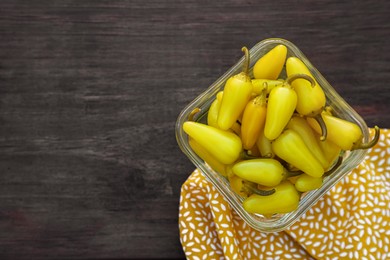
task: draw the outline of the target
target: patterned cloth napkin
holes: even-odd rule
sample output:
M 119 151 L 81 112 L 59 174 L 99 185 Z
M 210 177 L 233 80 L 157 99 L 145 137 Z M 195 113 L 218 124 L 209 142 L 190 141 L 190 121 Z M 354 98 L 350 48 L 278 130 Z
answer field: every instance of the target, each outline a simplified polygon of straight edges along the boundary
M 370 149 L 366 158 L 361 164 L 337 184 L 295 223 L 285 231 L 274 233 L 263 233 L 248 226 L 229 205 L 223 197 L 205 178 L 197 168 L 182 186 L 179 211 L 179 220 L 180 240 L 187 259 L 339 259 L 390 259 L 390 129 L 382 129 L 380 140 L 377 145 Z

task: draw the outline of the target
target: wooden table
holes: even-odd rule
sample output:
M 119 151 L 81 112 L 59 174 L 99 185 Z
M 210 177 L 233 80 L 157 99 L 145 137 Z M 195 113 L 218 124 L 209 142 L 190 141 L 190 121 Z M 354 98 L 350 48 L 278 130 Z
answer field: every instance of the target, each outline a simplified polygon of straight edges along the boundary
M 178 115 L 185 105 L 208 87 L 242 56 L 240 49 L 243 45 L 251 47 L 264 38 L 277 37 L 288 39 L 297 45 L 334 87 L 362 116 L 370 126 L 390 127 L 389 91 L 390 73 L 390 24 L 389 18 L 390 5 L 387 0 L 369 1 L 258 1 L 144 1 L 59 1 L 48 0 L 44 1 L 1 1 L 0 6 L 0 259 L 86 259 L 109 258 L 125 259 L 138 258 L 185 258 L 179 239 L 178 222 L 178 206 L 181 185 L 195 168 L 178 148 L 175 138 L 174 125 Z

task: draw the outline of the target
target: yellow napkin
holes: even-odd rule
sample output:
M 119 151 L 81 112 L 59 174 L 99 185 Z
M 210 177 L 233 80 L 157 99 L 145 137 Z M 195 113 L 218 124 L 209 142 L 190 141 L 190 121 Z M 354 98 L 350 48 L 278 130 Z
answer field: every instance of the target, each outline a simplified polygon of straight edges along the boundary
M 368 151 L 368 155 L 362 163 L 335 186 L 323 197 L 294 224 L 285 231 L 272 233 L 262 233 L 248 226 L 229 205 L 219 192 L 207 181 L 197 168 L 182 186 L 179 211 L 179 220 L 180 240 L 187 259 L 339 259 L 390 259 L 390 130 L 384 128 L 381 132 L 381 138 L 377 145 Z

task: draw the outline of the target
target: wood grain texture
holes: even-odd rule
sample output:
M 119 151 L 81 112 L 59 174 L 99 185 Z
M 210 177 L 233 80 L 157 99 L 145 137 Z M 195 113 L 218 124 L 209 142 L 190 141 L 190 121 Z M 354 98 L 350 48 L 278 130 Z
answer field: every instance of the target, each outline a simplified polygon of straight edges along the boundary
M 390 39 L 389 2 L 385 0 L 371 1 L 241 1 L 237 0 L 223 1 L 155 1 L 48 1 L 0 1 L 0 259 L 88 259 L 111 258 L 125 259 L 138 258 L 185 258 L 180 244 L 177 220 L 180 188 L 194 167 L 178 148 L 174 132 L 175 121 L 182 108 L 210 85 L 241 57 L 240 48 L 245 45 L 251 47 L 262 39 L 273 37 L 285 38 L 296 44 L 343 97 L 360 113 L 370 126 L 390 127 L 389 90 L 390 52 L 388 43 Z

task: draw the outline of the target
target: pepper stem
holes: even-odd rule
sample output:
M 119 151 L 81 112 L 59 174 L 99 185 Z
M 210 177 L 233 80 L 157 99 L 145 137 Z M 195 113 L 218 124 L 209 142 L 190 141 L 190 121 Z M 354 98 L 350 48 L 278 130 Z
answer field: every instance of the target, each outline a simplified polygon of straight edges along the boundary
M 285 168 L 286 172 L 285 178 L 288 178 L 298 176 L 302 174 L 303 174 L 303 172 L 299 170 L 300 171 L 291 171 L 286 169 Z
M 287 84 L 291 85 L 292 82 L 297 79 L 304 79 L 310 82 L 312 87 L 314 87 L 316 83 L 315 84 L 315 80 L 310 76 L 306 74 L 293 74 L 289 76 L 288 76 L 286 80 L 284 80 L 288 83 Z
M 321 113 L 317 114 L 317 115 L 313 117 L 319 125 L 321 129 L 321 134 L 320 139 L 321 141 L 325 141 L 327 137 L 327 127 L 322 117 Z
M 351 150 L 366 149 L 372 148 L 375 144 L 376 145 L 379 140 L 380 134 L 380 128 L 378 126 L 374 126 L 375 132 L 374 138 L 370 141 L 367 143 L 359 143 L 355 145 L 351 148 Z
M 243 191 L 248 191 L 248 192 L 262 196 L 268 196 L 273 194 L 274 192 L 275 194 L 275 190 L 274 188 L 270 190 L 261 190 L 251 186 L 245 183 L 243 183 L 243 189 L 246 189 Z
M 331 169 L 327 171 L 323 174 L 323 177 L 327 176 L 333 173 L 341 164 L 343 160 L 343 157 L 341 156 L 339 156 L 337 161 Z
M 245 46 L 240 49 L 244 52 L 245 58 L 244 63 L 243 70 L 242 72 L 246 75 L 250 74 L 249 73 L 250 58 L 249 54 L 249 50 Z
M 266 105 L 267 97 L 267 88 L 268 84 L 265 82 L 262 84 L 265 86 L 262 90 L 260 94 L 254 98 L 253 103 L 254 101 L 254 104 L 262 106 L 262 105 Z

